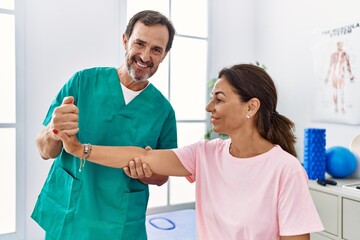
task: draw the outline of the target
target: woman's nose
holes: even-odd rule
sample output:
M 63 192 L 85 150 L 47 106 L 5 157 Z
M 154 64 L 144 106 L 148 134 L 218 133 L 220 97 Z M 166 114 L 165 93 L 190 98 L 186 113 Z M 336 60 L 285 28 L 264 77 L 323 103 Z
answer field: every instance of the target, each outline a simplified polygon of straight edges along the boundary
M 209 102 L 206 107 L 207 108 L 205 108 L 207 112 L 212 112 L 213 106 L 212 101 L 209 101 Z

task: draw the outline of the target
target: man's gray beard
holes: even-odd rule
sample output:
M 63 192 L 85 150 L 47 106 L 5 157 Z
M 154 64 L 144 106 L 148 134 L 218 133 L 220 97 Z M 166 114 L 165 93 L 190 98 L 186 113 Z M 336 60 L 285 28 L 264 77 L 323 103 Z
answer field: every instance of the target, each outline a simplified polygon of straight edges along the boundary
M 141 78 L 136 77 L 135 74 L 135 70 L 131 68 L 131 64 L 133 63 L 129 63 L 127 60 L 126 62 L 126 69 L 128 73 L 128 75 L 134 80 L 132 81 L 139 82 L 143 82 L 147 81 L 150 77 L 154 75 L 154 73 L 151 73 Z M 126 51 L 125 55 L 125 59 L 130 59 L 130 57 L 128 53 L 128 51 Z M 134 62 L 135 62 L 135 60 L 131 60 Z
M 135 70 L 131 68 L 131 65 L 127 65 L 127 68 L 126 68 L 129 75 L 135 82 L 144 82 L 148 80 L 154 73 L 152 73 L 148 74 L 143 77 L 140 78 L 135 76 Z
M 146 76 L 140 78 L 135 76 L 134 70 L 128 68 L 127 70 L 130 77 L 136 82 L 144 82 L 148 80 L 149 76 L 148 75 L 144 75 Z

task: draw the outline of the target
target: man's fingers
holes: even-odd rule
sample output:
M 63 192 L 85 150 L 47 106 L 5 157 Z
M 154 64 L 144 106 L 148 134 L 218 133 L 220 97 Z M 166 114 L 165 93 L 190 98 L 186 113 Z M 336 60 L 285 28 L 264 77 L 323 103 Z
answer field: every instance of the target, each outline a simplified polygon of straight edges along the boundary
M 126 175 L 130 177 L 135 179 L 142 178 L 147 177 L 145 178 L 149 178 L 154 174 L 146 163 L 142 163 L 140 159 L 137 157 L 133 159 L 135 160 L 129 161 L 128 166 L 123 168 L 124 171 Z
M 73 136 L 77 134 L 79 130 L 79 128 L 75 128 L 77 129 L 65 130 L 62 131 L 62 132 L 69 136 Z
M 134 160 L 135 164 L 135 168 L 137 177 L 140 177 L 138 178 L 144 177 L 144 173 L 142 167 L 141 160 L 139 158 L 135 158 Z
M 137 163 L 134 161 L 130 161 L 128 165 L 128 176 L 132 178 L 136 179 L 140 177 L 143 177 L 143 174 L 142 176 L 138 174 L 138 163 Z
M 70 130 L 73 132 L 69 132 L 66 134 L 72 135 L 76 134 L 78 130 L 78 120 L 79 118 L 78 113 L 78 109 L 75 105 L 71 104 L 66 104 L 60 106 L 56 108 L 55 109 L 52 115 L 51 126 L 56 129 L 62 131 L 66 130 Z
M 69 131 L 65 133 L 69 135 L 73 135 L 77 133 L 79 129 L 78 122 L 76 121 L 62 119 L 64 120 L 62 120 L 58 118 L 55 117 L 52 119 L 51 128 L 56 129 L 60 131 Z
M 59 123 L 74 122 L 78 122 L 79 116 L 78 117 L 77 107 L 72 108 L 70 107 L 66 108 L 62 107 L 60 108 L 56 108 L 56 111 L 54 111 L 53 116 L 53 122 Z M 76 105 L 71 105 L 74 106 Z M 68 106 L 70 106 L 69 104 Z
M 142 166 L 144 173 L 146 178 L 150 178 L 151 177 L 153 173 L 152 172 L 146 163 L 143 163 Z
M 125 173 L 128 177 L 131 177 L 131 173 L 130 172 L 129 167 L 124 167 L 123 169 Z
M 130 161 L 128 164 L 128 170 L 127 172 L 129 177 L 134 178 L 138 177 L 137 176 L 136 172 L 135 165 L 134 161 Z
M 62 114 L 69 113 L 78 114 L 79 111 L 77 106 L 71 103 L 66 103 L 64 104 L 63 102 L 63 104 L 56 108 L 55 107 L 54 114 Z
M 73 104 L 74 102 L 74 97 L 72 96 L 67 96 L 66 98 L 65 96 L 62 102 L 62 104 Z

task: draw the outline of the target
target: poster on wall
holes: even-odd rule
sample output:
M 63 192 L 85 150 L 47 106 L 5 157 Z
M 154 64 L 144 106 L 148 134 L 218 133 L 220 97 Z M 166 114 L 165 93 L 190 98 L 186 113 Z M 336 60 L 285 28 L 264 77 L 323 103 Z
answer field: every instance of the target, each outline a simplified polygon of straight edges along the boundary
M 333 27 L 326 29 L 316 30 L 314 34 L 313 57 L 315 97 L 313 103 L 312 121 L 352 124 L 360 124 L 360 21 Z

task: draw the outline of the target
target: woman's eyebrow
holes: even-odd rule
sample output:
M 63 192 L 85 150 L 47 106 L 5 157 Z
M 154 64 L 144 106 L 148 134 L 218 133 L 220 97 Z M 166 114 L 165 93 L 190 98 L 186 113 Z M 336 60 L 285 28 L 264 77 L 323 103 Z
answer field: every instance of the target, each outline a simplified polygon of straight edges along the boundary
M 222 91 L 217 91 L 213 94 L 216 95 L 217 95 L 221 94 L 225 96 L 227 95 Z

